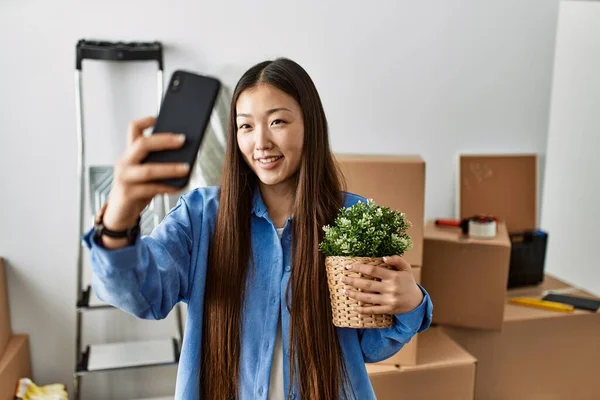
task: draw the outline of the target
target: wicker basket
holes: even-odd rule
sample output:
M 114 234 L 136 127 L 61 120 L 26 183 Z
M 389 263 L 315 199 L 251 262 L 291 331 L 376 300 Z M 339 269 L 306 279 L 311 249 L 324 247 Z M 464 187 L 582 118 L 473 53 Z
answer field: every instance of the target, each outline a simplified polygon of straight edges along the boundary
M 341 276 L 367 278 L 365 279 L 380 280 L 360 273 L 345 270 L 345 266 L 357 262 L 364 264 L 391 268 L 383 262 L 382 258 L 328 256 L 325 259 L 333 318 L 333 324 L 338 327 L 361 328 L 386 328 L 392 326 L 393 320 L 393 315 L 363 315 L 351 309 L 352 307 L 372 305 L 349 298 L 343 291 L 352 288 L 340 281 Z

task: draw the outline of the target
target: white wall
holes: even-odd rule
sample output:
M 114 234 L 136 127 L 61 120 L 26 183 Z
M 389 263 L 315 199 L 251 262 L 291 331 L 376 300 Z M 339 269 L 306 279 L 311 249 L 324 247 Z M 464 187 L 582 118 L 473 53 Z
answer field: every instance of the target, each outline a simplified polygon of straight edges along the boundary
M 549 243 L 546 263 L 548 271 L 570 282 L 600 295 L 600 270 L 597 252 L 598 246 L 597 216 L 600 193 L 600 161 L 598 155 L 600 148 L 600 2 L 582 1 L 561 2 L 556 49 L 547 156 L 547 172 L 544 186 L 541 227 L 549 231 Z
M 426 217 L 454 215 L 454 165 L 456 152 L 472 150 L 541 152 L 545 150 L 558 0 L 452 1 L 326 1 L 308 0 L 289 3 L 277 1 L 106 1 L 102 2 L 7 0 L 0 3 L 0 180 L 0 253 L 8 259 L 11 308 L 15 332 L 30 332 L 35 376 L 39 382 L 70 382 L 74 356 L 75 297 L 76 205 L 76 145 L 73 71 L 75 42 L 81 37 L 117 40 L 162 40 L 167 47 L 166 60 L 167 73 L 181 67 L 219 76 L 230 87 L 252 63 L 278 56 L 289 56 L 303 65 L 317 83 L 330 121 L 333 149 L 338 152 L 419 153 L 427 162 Z M 86 117 L 93 162 L 112 162 L 122 149 L 129 119 L 154 112 L 154 79 L 152 66 L 108 66 L 89 63 L 85 68 Z M 134 395 L 135 377 L 148 377 L 146 371 L 89 378 L 85 384 L 89 399 L 121 398 L 118 386 L 125 385 L 126 395 Z M 107 324 L 109 316 L 95 315 L 89 340 L 140 337 L 142 328 L 128 330 L 125 323 Z M 168 393 L 175 369 L 166 369 L 161 379 L 153 378 L 152 389 Z M 161 336 L 173 326 L 168 321 L 151 327 L 150 335 Z

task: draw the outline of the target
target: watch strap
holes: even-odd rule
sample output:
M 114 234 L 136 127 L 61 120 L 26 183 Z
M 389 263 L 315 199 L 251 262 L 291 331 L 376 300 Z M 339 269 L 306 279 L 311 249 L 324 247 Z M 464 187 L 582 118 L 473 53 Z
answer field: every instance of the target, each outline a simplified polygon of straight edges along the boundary
M 101 208 L 97 214 L 94 221 L 94 226 L 95 238 L 99 244 L 101 242 L 100 240 L 102 236 L 105 236 L 116 239 L 120 239 L 127 238 L 129 245 L 134 244 L 137 237 L 140 231 L 141 216 L 138 216 L 136 223 L 132 226 L 124 230 L 119 231 L 108 229 L 104 224 L 103 217 L 108 204 L 106 202 Z

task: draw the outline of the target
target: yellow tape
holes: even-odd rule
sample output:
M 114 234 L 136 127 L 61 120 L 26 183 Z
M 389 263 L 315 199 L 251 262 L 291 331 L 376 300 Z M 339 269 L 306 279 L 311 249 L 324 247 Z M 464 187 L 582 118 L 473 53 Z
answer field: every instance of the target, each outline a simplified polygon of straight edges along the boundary
M 520 305 L 561 312 L 574 312 L 574 306 L 556 302 L 542 300 L 534 298 L 518 297 L 520 298 L 515 298 L 509 299 L 509 303 Z

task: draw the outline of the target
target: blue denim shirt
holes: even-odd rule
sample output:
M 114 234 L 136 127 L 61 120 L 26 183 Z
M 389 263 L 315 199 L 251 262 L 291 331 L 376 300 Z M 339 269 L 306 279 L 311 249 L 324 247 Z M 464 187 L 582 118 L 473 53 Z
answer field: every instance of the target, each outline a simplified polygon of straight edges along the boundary
M 199 400 L 199 362 L 201 358 L 201 338 L 209 240 L 214 231 L 220 189 L 213 187 L 196 189 L 181 197 L 178 203 L 152 233 L 137 240 L 135 245 L 116 250 L 107 250 L 95 244 L 92 229 L 84 235 L 84 241 L 90 250 L 93 273 L 92 285 L 95 292 L 100 299 L 138 317 L 149 319 L 165 318 L 177 302 L 182 301 L 188 304 L 187 319 L 178 370 L 175 399 Z M 271 368 L 278 324 L 281 314 L 284 360 L 284 386 L 287 394 L 289 387 L 289 370 L 288 365 L 290 316 L 285 303 L 286 286 L 290 277 L 291 237 L 291 219 L 287 220 L 281 241 L 259 193 L 256 189 L 253 204 L 251 226 L 251 239 L 256 271 L 260 279 L 252 279 L 247 289 L 242 324 L 240 371 L 240 400 L 267 399 Z M 336 328 L 354 392 L 359 400 L 376 399 L 365 366 L 365 362 L 378 362 L 395 354 L 416 333 L 429 328 L 432 315 L 432 302 L 424 290 L 424 299 L 420 306 L 408 313 L 395 316 L 393 326 L 385 329 L 364 329 Z M 345 206 L 350 206 L 365 198 L 347 193 Z M 292 398 L 298 397 L 295 386 L 292 390 Z

